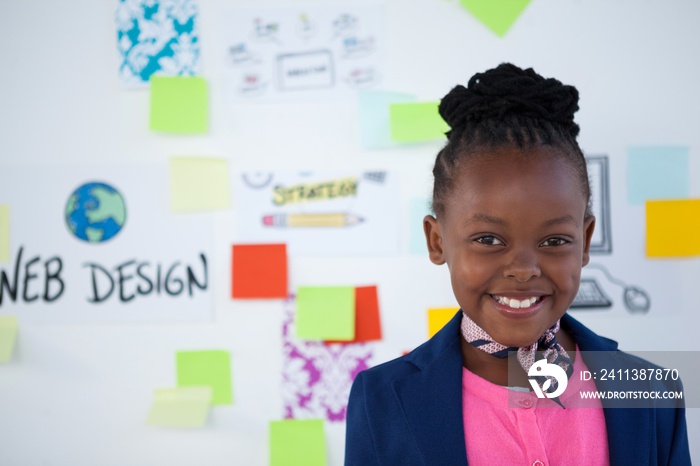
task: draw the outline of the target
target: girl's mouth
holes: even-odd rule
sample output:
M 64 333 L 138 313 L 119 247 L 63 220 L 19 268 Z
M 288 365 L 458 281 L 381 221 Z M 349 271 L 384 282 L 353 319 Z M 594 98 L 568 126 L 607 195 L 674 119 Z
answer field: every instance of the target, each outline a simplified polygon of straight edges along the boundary
M 528 297 L 520 299 L 509 298 L 504 296 L 494 295 L 490 295 L 494 300 L 500 304 L 508 307 L 512 309 L 525 309 L 530 307 L 542 301 L 543 297 L 541 296 L 536 296 Z

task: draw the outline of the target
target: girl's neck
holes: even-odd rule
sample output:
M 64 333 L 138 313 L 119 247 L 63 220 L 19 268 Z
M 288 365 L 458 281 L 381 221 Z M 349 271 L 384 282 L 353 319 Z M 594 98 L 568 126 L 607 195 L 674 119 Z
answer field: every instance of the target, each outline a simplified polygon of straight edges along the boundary
M 473 346 L 460 337 L 463 366 L 473 373 L 486 380 L 497 385 L 504 386 L 514 386 L 530 388 L 527 375 L 519 364 L 511 364 L 510 369 L 511 373 L 509 378 L 509 358 L 497 358 Z M 564 348 L 567 351 L 573 362 L 575 357 L 575 343 L 569 334 L 561 328 L 556 335 L 557 340 Z

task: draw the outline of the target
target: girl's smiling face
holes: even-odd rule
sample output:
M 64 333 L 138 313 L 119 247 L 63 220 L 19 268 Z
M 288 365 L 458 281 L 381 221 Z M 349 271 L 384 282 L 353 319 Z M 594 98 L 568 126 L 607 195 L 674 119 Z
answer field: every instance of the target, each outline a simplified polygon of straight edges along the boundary
M 444 214 L 437 220 L 431 216 L 426 217 L 424 224 L 431 261 L 437 264 L 448 263 L 454 295 L 461 308 L 496 341 L 507 346 L 526 346 L 532 344 L 567 311 L 579 288 L 581 268 L 588 263 L 590 244 L 595 218 L 586 216 L 587 203 L 579 176 L 566 155 L 558 154 L 556 148 L 540 147 L 524 150 L 506 147 L 462 158 L 453 179 L 452 189 L 444 204 Z

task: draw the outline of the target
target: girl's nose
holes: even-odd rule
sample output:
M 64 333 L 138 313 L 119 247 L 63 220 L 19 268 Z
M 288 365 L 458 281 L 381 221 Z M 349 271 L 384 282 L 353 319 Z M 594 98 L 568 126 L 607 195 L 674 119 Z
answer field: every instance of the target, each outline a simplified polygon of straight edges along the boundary
M 540 277 L 541 271 L 537 260 L 537 256 L 534 252 L 526 251 L 515 251 L 510 255 L 508 256 L 508 260 L 504 268 L 503 273 L 506 278 L 515 278 L 518 282 L 523 283 L 533 278 Z

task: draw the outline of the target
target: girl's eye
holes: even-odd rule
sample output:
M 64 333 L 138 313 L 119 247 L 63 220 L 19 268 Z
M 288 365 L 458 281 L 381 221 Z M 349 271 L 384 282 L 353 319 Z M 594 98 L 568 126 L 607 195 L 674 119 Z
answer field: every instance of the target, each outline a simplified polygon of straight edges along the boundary
M 476 239 L 477 242 L 482 244 L 491 246 L 496 245 L 501 245 L 504 243 L 503 242 L 494 236 L 490 236 L 486 235 L 488 236 L 483 236 Z
M 553 238 L 550 238 L 546 240 L 541 244 L 544 246 L 561 246 L 570 242 L 566 240 L 561 238 L 555 238 L 557 237 Z

